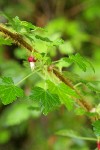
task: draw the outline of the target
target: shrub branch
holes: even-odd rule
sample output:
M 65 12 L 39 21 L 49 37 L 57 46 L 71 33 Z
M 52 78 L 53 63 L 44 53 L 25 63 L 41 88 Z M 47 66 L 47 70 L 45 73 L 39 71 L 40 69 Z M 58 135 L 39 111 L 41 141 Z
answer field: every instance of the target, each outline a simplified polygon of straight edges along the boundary
M 90 112 L 93 108 L 94 107 L 90 105 L 81 94 L 79 90 L 75 87 L 74 86 L 72 82 L 66 77 L 66 78 L 54 67 L 56 66 L 52 66 L 52 65 L 48 67 L 48 71 L 53 71 L 53 72 L 56 76 L 61 81 L 67 85 L 72 89 L 78 94 L 80 98 L 79 99 L 75 99 L 75 100 L 79 106 L 86 110 L 88 112 Z M 35 51 L 37 50 L 34 50 L 30 44 L 26 42 L 21 35 L 15 32 L 9 31 L 4 25 L 0 24 L 0 32 L 1 32 L 7 37 L 8 37 L 13 40 L 13 42 L 19 46 L 22 46 L 28 50 L 32 52 L 33 50 Z M 91 119 L 92 121 L 95 120 L 95 117 L 92 117 Z
M 13 42 L 19 46 L 21 46 L 25 48 L 30 51 L 33 51 L 34 50 L 30 44 L 26 42 L 20 34 L 9 31 L 4 25 L 0 24 L 0 32 L 1 32 L 7 37 L 13 40 Z

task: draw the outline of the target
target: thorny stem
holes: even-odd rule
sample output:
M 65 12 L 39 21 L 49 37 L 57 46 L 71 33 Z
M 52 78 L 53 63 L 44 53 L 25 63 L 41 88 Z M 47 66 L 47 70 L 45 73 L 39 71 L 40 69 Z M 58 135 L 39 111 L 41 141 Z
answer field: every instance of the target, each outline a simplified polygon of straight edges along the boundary
M 35 51 L 30 44 L 25 41 L 21 35 L 15 32 L 12 32 L 7 29 L 6 28 L 4 25 L 0 24 L 0 32 L 1 32 L 7 37 L 11 38 L 14 42 L 16 44 L 22 46 L 32 52 L 33 51 Z

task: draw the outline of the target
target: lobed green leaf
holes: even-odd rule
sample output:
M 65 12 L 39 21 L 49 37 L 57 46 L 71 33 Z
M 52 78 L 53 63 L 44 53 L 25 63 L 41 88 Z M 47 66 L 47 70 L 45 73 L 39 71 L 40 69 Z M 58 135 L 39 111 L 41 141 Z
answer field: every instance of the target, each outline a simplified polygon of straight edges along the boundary
M 12 40 L 6 38 L 6 39 L 0 36 L 0 45 L 11 45 L 12 44 Z
M 34 89 L 33 87 L 32 94 L 30 97 L 32 100 L 38 101 L 42 112 L 46 115 L 49 114 L 47 113 L 53 110 L 60 105 L 60 101 L 58 96 L 56 94 L 52 94 L 49 90 L 45 90 L 39 87 L 35 87 Z
M 78 96 L 75 91 L 68 86 L 63 83 L 61 83 L 57 85 L 56 85 L 52 82 L 48 80 L 48 82 L 47 80 L 49 90 L 53 93 L 58 95 L 61 102 L 66 106 L 68 110 L 71 110 L 73 108 L 74 102 L 73 98 L 77 97 L 75 98 L 79 97 Z
M 15 100 L 16 100 L 17 97 L 22 97 L 23 95 L 23 90 L 20 88 L 14 85 L 13 80 L 11 78 L 5 77 L 2 79 L 2 82 L 0 86 L 0 98 L 3 104 L 6 105 L 11 103 Z
M 64 65 L 65 63 L 64 64 L 65 61 L 67 66 L 68 62 L 69 64 L 74 63 L 76 63 L 80 68 L 81 69 L 82 69 L 85 73 L 89 65 L 91 67 L 94 72 L 95 72 L 94 68 L 90 62 L 79 54 L 80 53 L 78 53 L 74 55 L 70 55 L 68 59 L 67 57 L 60 60 L 63 62 Z
M 92 125 L 93 125 L 93 129 L 96 136 L 99 137 L 100 137 L 100 120 L 96 120 Z

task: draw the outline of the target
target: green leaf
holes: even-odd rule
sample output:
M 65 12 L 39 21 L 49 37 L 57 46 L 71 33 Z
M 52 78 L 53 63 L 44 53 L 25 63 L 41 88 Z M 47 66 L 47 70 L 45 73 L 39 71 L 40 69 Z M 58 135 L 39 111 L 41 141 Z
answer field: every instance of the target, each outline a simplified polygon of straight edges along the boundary
M 64 60 L 66 59 L 62 58 L 59 60 L 58 61 L 56 64 L 57 68 L 58 67 L 61 71 L 63 67 L 69 67 L 71 64 Z
M 41 35 L 35 35 L 35 38 L 38 39 L 39 39 L 46 42 L 52 42 L 49 38 L 40 36 Z
M 11 45 L 12 44 L 12 40 L 5 38 L 4 38 L 0 36 L 0 45 Z
M 36 30 L 41 31 L 45 31 L 45 29 L 40 27 L 38 27 L 34 25 L 30 22 L 24 21 L 20 21 L 22 26 L 28 30 L 32 29 L 36 31 Z
M 46 37 L 39 35 L 37 35 L 36 33 L 35 38 L 40 40 L 49 44 L 48 46 L 58 46 L 62 44 L 63 44 L 64 41 L 61 39 L 51 40 L 47 37 Z
M 96 108 L 96 111 L 99 116 L 100 116 L 100 103 L 99 103 Z
M 14 84 L 13 80 L 11 79 L 13 78 L 7 77 L 2 77 L 2 83 L 7 84 Z
M 21 21 L 20 21 L 18 16 L 17 16 L 11 20 L 13 21 L 11 22 L 10 22 L 13 28 L 18 32 L 20 32 L 22 28 Z
M 54 94 L 55 93 L 57 92 L 57 85 L 56 85 L 52 82 L 49 80 L 45 81 L 47 82 L 49 91 Z
M 100 137 L 100 120 L 95 121 L 92 125 L 93 125 L 93 129 L 96 136 L 99 137 Z
M 53 110 L 60 105 L 59 97 L 55 94 L 50 93 L 50 91 L 49 90 L 45 90 L 39 87 L 35 87 L 34 89 L 33 87 L 32 94 L 31 96 L 30 96 L 32 100 L 35 100 L 39 102 L 41 109 L 41 110 L 45 115 L 49 114 L 47 113 Z
M 75 91 L 68 86 L 63 83 L 61 83 L 57 85 L 56 85 L 52 82 L 48 80 L 47 83 L 48 83 L 48 87 L 51 93 L 54 93 L 58 95 L 60 99 L 60 100 L 64 105 L 65 103 L 65 105 L 69 111 L 70 110 L 73 108 L 74 102 L 73 97 L 77 97 L 78 99 L 78 96 Z
M 11 78 L 4 77 L 2 81 L 2 84 L 0 86 L 0 98 L 3 104 L 6 105 L 13 102 L 17 97 L 22 97 L 23 95 L 23 90 L 20 88 L 14 85 L 14 84 Z
M 59 46 L 65 42 L 61 39 L 57 39 L 53 41 L 51 42 L 53 42 L 52 45 L 57 46 Z
M 85 72 L 87 68 L 84 58 L 81 56 L 79 55 L 81 54 L 79 54 L 74 55 L 76 56 L 72 55 L 69 57 L 70 61 L 74 62 L 75 63 Z
M 78 53 L 74 55 L 70 55 L 69 58 L 64 58 L 65 61 L 69 63 L 76 63 L 80 68 L 81 69 L 85 72 L 86 72 L 88 66 L 90 66 L 94 72 L 95 72 L 94 68 L 90 62 L 79 54 L 80 53 Z
M 34 45 L 35 49 L 41 53 L 47 53 L 48 47 L 48 42 L 43 41 L 39 39 L 35 39 Z
M 88 88 L 95 92 L 100 93 L 100 81 L 90 81 L 85 84 L 89 87 Z
M 71 110 L 73 108 L 74 102 L 72 97 L 76 97 L 77 96 L 74 90 L 73 90 L 63 83 L 60 83 L 58 86 L 58 90 L 57 91 L 59 94 L 59 96 L 62 102 L 64 103 L 68 110 Z
M 11 24 L 13 28 L 14 29 L 18 32 L 23 33 L 25 33 L 25 31 L 30 32 L 31 29 L 34 30 L 46 31 L 42 28 L 38 27 L 37 27 L 30 22 L 25 21 L 21 21 L 17 15 L 14 19 L 13 17 L 13 19 L 7 16 L 7 18 L 10 22 L 10 26 Z
M 73 55 L 69 57 L 70 59 L 71 60 L 77 63 L 78 66 L 85 72 L 87 70 L 87 66 L 90 65 L 90 66 L 94 72 L 95 72 L 94 68 L 90 62 L 79 54 L 78 52 L 74 57 Z

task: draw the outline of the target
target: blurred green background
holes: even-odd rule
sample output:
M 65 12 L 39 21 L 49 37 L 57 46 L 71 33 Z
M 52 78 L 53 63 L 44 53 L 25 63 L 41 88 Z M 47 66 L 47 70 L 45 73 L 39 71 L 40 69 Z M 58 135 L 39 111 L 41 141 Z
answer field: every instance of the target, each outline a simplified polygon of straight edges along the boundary
M 89 69 L 86 73 L 84 73 L 74 65 L 70 70 L 80 75 L 83 79 L 100 80 L 100 0 L 10 0 L 12 1 L 4 0 L 0 0 L 0 10 L 6 13 L 11 17 L 19 16 L 20 19 L 32 22 L 35 25 L 41 27 L 45 27 L 47 31 L 48 36 L 52 39 L 61 38 L 65 41 L 59 48 L 55 48 L 49 53 L 54 61 L 64 56 L 78 52 L 82 55 L 88 58 L 92 63 L 96 71 L 94 75 Z M 82 136 L 88 136 L 93 137 L 92 126 L 91 128 L 90 122 L 87 118 L 83 116 L 75 115 L 74 111 L 69 112 L 63 107 L 51 113 L 47 116 L 43 116 L 38 110 L 31 109 L 32 105 L 32 101 L 26 100 L 26 96 L 24 99 L 20 99 L 13 103 L 7 106 L 5 106 L 0 103 L 0 150 L 94 150 L 96 146 L 95 142 L 91 141 L 87 142 L 82 140 L 66 137 L 62 137 L 55 135 L 55 132 L 62 129 L 73 130 L 78 132 Z M 24 76 L 27 72 L 22 65 L 22 60 L 19 56 L 24 55 L 23 51 L 20 52 L 20 48 L 14 45 L 10 46 L 0 46 L 0 75 L 10 76 L 13 77 L 16 82 Z M 37 84 L 42 84 L 39 76 L 35 75 L 34 74 L 34 78 L 27 79 L 26 84 L 22 85 L 26 93 L 29 93 L 30 87 L 39 81 L 41 82 Z M 6 19 L 2 16 L 0 16 L 0 22 L 5 24 Z M 99 102 L 99 98 L 95 96 L 92 100 L 96 103 Z M 45 47 L 41 47 L 41 43 L 39 48 L 45 49 Z

